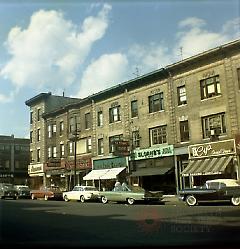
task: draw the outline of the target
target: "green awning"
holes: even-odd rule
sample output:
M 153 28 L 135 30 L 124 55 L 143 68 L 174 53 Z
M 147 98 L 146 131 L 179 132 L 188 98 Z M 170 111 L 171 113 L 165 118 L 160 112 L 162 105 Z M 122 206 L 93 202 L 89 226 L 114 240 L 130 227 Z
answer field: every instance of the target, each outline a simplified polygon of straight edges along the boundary
M 133 171 L 131 175 L 129 176 L 133 177 L 138 176 L 142 176 L 159 175 L 163 175 L 165 174 L 173 168 L 174 167 L 156 167 L 154 168 L 141 168 L 136 170 L 138 171 Z

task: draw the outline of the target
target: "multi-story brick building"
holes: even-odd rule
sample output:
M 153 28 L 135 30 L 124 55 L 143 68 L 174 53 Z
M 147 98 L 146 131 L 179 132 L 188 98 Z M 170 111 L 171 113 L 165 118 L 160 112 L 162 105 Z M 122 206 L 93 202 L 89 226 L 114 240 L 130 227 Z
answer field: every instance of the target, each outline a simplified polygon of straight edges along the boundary
M 15 138 L 14 135 L 8 136 L 1 135 L 0 138 L 0 182 L 6 183 L 21 184 L 28 184 L 29 177 L 28 174 L 28 167 L 30 159 L 29 152 L 30 142 L 29 144 L 29 139 L 19 138 Z
M 207 179 L 223 177 L 239 178 L 239 157 L 240 109 L 240 55 L 239 51 L 240 39 L 176 63 L 95 94 L 79 100 L 72 104 L 66 104 L 58 108 L 44 111 L 43 130 L 45 129 L 45 155 L 46 170 L 42 173 L 50 179 L 50 183 L 56 178 L 67 186 L 73 175 L 77 175 L 77 182 L 95 180 L 96 185 L 100 180 L 103 185 L 112 185 L 115 178 L 127 179 L 133 184 L 142 186 L 150 190 L 163 190 L 167 193 L 171 193 L 187 185 L 201 184 Z M 115 156 L 114 145 L 116 140 L 128 142 L 132 155 Z M 37 152 L 38 148 L 33 144 L 32 151 Z M 37 132 L 37 128 L 32 127 L 31 132 Z M 88 173 L 91 166 L 93 171 Z M 49 134 L 54 130 L 56 134 Z

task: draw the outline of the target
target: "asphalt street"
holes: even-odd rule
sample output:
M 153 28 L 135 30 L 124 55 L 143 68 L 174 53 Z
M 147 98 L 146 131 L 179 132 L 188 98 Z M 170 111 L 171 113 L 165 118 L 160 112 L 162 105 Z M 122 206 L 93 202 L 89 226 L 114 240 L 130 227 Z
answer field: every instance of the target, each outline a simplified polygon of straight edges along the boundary
M 240 207 L 235 207 L 227 204 L 201 205 L 202 206 L 189 207 L 182 203 L 175 203 L 147 205 L 140 204 L 132 205 L 112 203 L 105 204 L 99 203 L 88 203 L 56 201 L 32 200 L 0 200 L 0 213 L 1 227 L 0 236 L 1 246 L 16 246 L 24 247 L 43 246 L 84 247 L 88 246 L 93 247 L 116 247 L 121 246 L 125 247 L 174 246 L 221 246 L 225 245 L 229 247 L 240 245 Z

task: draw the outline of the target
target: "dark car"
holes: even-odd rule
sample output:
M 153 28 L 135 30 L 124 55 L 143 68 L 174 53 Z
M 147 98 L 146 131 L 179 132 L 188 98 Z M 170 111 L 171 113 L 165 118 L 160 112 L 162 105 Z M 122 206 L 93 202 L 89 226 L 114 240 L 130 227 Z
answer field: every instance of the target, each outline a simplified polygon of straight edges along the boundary
M 195 205 L 199 202 L 222 201 L 227 201 L 232 203 L 232 205 L 236 206 L 240 205 L 240 185 L 238 181 L 233 179 L 218 179 L 214 180 L 207 180 L 204 186 L 202 186 L 191 188 L 187 188 L 179 191 L 179 198 L 184 201 L 190 206 L 194 206 Z
M 60 188 L 56 186 L 51 186 L 53 187 L 42 187 L 38 190 L 31 190 L 30 193 L 31 197 L 33 200 L 39 198 L 44 198 L 45 200 L 54 199 L 63 199 L 62 194 L 63 193 L 60 189 Z
M 17 199 L 18 194 L 16 190 L 14 188 L 13 184 L 4 183 L 0 183 L 0 198 L 2 199 L 9 198 L 13 199 Z
M 30 192 L 30 188 L 28 186 L 24 185 L 15 185 L 14 187 L 17 192 L 18 193 L 17 198 L 29 198 L 31 197 Z

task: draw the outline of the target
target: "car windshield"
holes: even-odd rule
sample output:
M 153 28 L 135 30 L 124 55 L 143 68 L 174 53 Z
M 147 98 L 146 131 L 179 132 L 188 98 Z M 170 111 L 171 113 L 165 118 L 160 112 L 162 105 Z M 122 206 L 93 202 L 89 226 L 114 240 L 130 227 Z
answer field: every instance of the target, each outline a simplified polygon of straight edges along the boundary
M 21 190 L 30 190 L 28 186 L 15 186 L 16 189 Z

